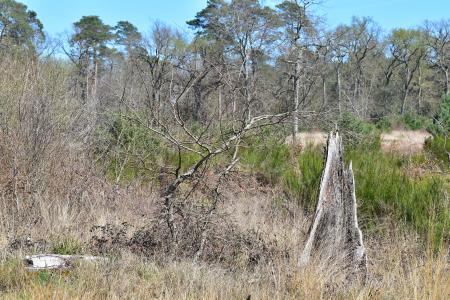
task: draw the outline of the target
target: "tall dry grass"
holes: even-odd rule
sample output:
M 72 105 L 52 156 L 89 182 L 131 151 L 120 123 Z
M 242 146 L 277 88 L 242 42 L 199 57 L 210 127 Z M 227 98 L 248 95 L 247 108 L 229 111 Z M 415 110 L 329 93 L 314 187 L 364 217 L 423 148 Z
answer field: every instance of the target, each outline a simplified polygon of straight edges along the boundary
M 162 265 L 153 261 L 145 261 L 138 257 L 125 253 L 120 258 L 104 265 L 82 265 L 70 271 L 40 272 L 27 272 L 17 259 L 2 263 L 0 270 L 0 285 L 5 299 L 27 298 L 40 299 L 219 299 L 447 299 L 450 294 L 450 285 L 448 253 L 444 250 L 434 255 L 430 252 L 423 253 L 419 250 L 422 246 L 417 240 L 403 239 L 395 236 L 369 245 L 370 276 L 366 285 L 355 284 L 349 285 L 342 284 L 343 278 L 339 277 L 337 270 L 338 266 L 322 265 L 300 269 L 296 268 L 295 260 L 278 257 L 269 263 L 261 265 L 254 269 L 241 268 L 231 271 L 220 266 L 189 261 L 176 261 Z

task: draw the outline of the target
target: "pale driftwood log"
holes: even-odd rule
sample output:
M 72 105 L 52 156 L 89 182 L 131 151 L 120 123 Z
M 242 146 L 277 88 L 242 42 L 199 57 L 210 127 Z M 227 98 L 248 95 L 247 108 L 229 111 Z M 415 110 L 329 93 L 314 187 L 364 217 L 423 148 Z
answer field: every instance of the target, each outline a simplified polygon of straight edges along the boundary
M 299 259 L 299 265 L 307 265 L 314 256 L 318 261 L 327 264 L 339 264 L 339 269 L 343 270 L 348 277 L 354 278 L 356 276 L 364 281 L 367 275 L 367 258 L 362 239 L 362 233 L 358 226 L 357 215 L 357 208 L 355 192 L 355 185 L 351 161 L 348 168 L 344 168 L 342 140 L 338 132 L 330 134 L 328 141 L 326 162 L 321 180 L 319 197 L 313 222 L 310 228 L 308 238 L 304 250 Z
M 74 255 L 43 254 L 39 254 L 41 255 L 26 256 L 24 260 L 26 265 L 26 269 L 33 271 L 55 269 L 66 269 L 72 267 L 76 262 L 80 262 L 84 261 L 89 262 L 104 262 L 108 260 L 107 258 L 101 257 L 92 256 Z

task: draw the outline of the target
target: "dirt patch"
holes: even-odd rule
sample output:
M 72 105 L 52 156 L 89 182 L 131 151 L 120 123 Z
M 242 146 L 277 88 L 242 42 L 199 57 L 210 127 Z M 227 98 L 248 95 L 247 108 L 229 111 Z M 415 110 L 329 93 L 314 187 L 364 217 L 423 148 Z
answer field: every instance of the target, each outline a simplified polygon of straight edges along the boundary
M 381 149 L 385 152 L 396 152 L 406 154 L 410 154 L 417 153 L 423 151 L 426 139 L 430 138 L 433 136 L 424 130 L 413 131 L 409 130 L 394 130 L 388 133 L 381 133 Z

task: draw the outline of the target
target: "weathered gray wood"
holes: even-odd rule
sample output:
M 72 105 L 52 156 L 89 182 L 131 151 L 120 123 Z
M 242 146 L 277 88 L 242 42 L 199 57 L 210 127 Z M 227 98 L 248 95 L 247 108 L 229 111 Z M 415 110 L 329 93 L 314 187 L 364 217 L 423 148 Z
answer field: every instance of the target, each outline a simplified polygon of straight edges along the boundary
M 344 168 L 342 140 L 338 132 L 330 134 L 328 141 L 327 154 L 325 167 L 322 175 L 320 187 L 319 197 L 313 222 L 310 228 L 309 235 L 304 250 L 299 259 L 299 264 L 302 265 L 308 264 L 313 256 L 326 264 L 333 263 L 339 264 L 340 269 L 344 271 L 348 277 L 354 278 L 356 276 L 365 280 L 367 273 L 367 258 L 362 238 L 362 233 L 358 226 L 357 215 L 357 208 L 355 192 L 355 185 L 351 161 L 348 168 Z
M 75 262 L 80 261 L 96 262 L 101 261 L 107 261 L 107 258 L 93 256 L 73 255 L 46 254 L 39 254 L 41 255 L 26 256 L 24 261 L 28 270 L 36 271 L 40 270 L 57 269 L 64 269 L 69 268 L 73 266 Z

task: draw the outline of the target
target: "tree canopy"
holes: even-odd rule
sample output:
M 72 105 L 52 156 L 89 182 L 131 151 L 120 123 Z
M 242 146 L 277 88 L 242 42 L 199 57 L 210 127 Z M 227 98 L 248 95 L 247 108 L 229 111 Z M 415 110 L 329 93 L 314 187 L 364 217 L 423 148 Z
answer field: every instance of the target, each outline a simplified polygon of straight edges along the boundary
M 12 45 L 20 47 L 25 47 L 30 49 L 34 48 L 36 43 L 45 40 L 45 35 L 43 31 L 43 26 L 41 22 L 37 17 L 37 13 L 31 10 L 28 10 L 27 6 L 13 0 L 0 0 L 0 45 Z

